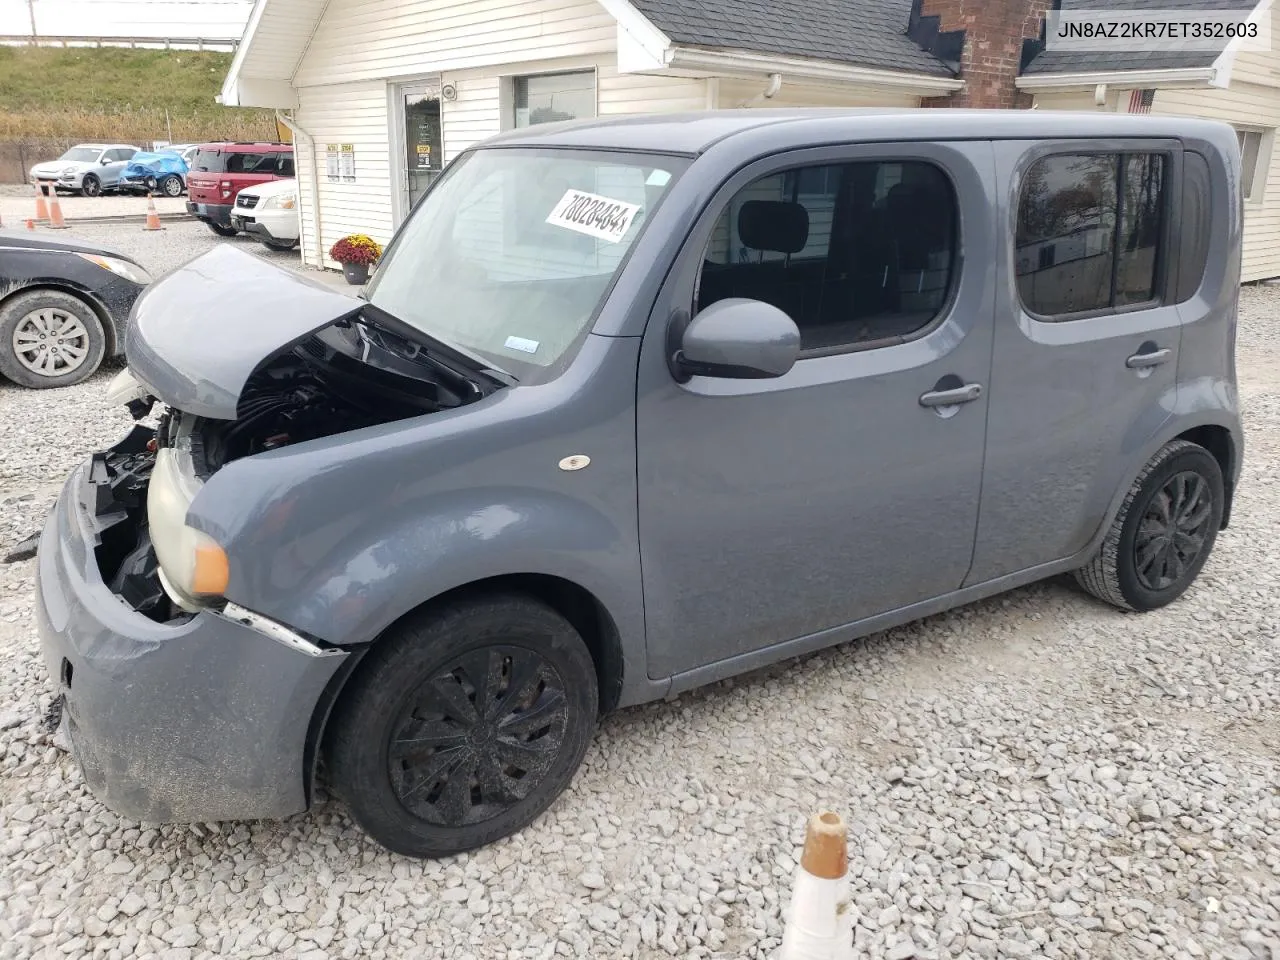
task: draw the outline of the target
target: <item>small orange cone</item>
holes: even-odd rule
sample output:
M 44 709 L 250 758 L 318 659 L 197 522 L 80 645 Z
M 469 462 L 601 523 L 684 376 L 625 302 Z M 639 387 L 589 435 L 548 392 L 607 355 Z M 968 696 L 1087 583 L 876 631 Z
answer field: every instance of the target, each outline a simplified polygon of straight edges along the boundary
M 49 200 L 49 217 L 50 221 L 48 225 L 49 229 L 65 229 L 69 227 L 65 222 L 55 190 Z
M 149 231 L 161 230 L 164 229 L 160 221 L 154 202 L 153 194 L 148 191 L 148 207 L 145 225 L 143 229 Z
M 32 218 L 27 218 L 25 221 L 26 228 L 31 231 L 35 231 L 35 220 Z
M 36 182 L 37 199 L 36 202 L 36 215 L 34 219 L 42 222 L 49 220 L 49 212 L 46 202 L 44 184 Z

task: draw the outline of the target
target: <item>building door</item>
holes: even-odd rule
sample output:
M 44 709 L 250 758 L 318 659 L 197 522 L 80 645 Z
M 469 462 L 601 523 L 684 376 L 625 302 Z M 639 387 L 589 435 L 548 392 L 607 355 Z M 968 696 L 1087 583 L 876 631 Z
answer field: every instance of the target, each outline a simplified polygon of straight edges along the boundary
M 436 79 L 401 86 L 399 98 L 403 111 L 405 157 L 404 189 L 406 194 L 404 209 L 408 211 L 426 191 L 442 169 L 443 151 L 441 115 L 440 81 Z

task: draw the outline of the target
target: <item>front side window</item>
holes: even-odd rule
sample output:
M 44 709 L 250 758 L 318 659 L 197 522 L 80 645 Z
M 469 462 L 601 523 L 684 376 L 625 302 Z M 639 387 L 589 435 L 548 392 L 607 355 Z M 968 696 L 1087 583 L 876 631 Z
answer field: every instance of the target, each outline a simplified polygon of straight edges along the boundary
M 514 123 L 517 128 L 552 122 L 596 117 L 595 75 L 593 71 L 574 72 L 517 77 L 513 79 Z
M 1166 156 L 1154 153 L 1055 154 L 1041 159 L 1028 170 L 1019 201 L 1016 240 L 1016 273 L 1020 297 L 1028 311 L 1048 319 L 1095 312 L 1157 300 L 1165 204 Z
M 927 328 L 940 314 L 952 285 L 958 214 L 953 186 L 940 168 L 924 161 L 892 160 L 806 167 L 773 174 L 750 184 L 733 197 L 717 219 L 706 253 L 697 291 L 698 310 L 725 298 L 742 297 L 765 301 L 785 311 L 801 331 L 803 349 L 829 351 L 903 340 Z
M 624 259 L 670 185 L 689 163 L 683 158 L 555 149 L 486 149 L 463 156 L 423 198 L 385 256 L 365 294 L 373 304 L 438 339 L 476 353 L 525 384 L 545 382 L 562 369 L 586 335 Z

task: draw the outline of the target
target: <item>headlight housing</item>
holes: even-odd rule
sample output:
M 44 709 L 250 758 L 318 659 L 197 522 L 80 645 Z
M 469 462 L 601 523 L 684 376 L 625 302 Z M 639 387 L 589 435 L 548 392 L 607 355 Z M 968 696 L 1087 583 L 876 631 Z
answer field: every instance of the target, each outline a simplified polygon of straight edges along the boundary
M 296 194 L 290 194 L 288 195 L 279 195 L 267 198 L 261 209 L 294 209 L 297 203 L 297 198 Z
M 83 259 L 126 279 L 140 285 L 147 285 L 152 281 L 152 277 L 139 265 L 119 258 L 94 254 L 80 253 L 76 254 Z
M 176 604 L 189 611 L 197 610 L 225 592 L 229 579 L 229 565 L 225 551 L 211 536 L 187 525 L 184 518 L 201 486 L 200 481 L 182 468 L 179 451 L 171 446 L 158 450 L 147 495 L 147 512 L 152 541 L 160 568 L 160 580 Z
M 74 174 L 78 172 L 77 167 L 73 166 L 69 166 L 64 168 L 61 172 L 62 175 L 70 175 Z

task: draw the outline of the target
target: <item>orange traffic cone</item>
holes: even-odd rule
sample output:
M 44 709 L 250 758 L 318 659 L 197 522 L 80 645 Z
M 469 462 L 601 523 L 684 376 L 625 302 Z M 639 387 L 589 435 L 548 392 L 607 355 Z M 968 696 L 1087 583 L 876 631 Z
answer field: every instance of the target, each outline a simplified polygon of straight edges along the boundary
M 49 217 L 50 221 L 48 225 L 49 229 L 65 229 L 69 227 L 65 222 L 55 190 L 49 200 Z
M 148 207 L 145 225 L 143 229 L 149 231 L 161 230 L 164 229 L 160 221 L 154 202 L 153 194 L 148 191 Z
M 49 212 L 46 202 L 44 185 L 38 182 L 35 184 L 37 193 L 36 208 L 36 215 L 34 219 L 41 222 L 49 220 Z
M 784 932 L 778 960 L 853 960 L 854 919 L 847 860 L 847 827 L 840 816 L 831 812 L 824 812 L 811 818 L 807 825 L 803 852 L 796 873 L 790 906 L 784 915 Z
M 26 228 L 31 231 L 35 231 L 35 220 L 32 218 L 27 218 L 25 221 Z

